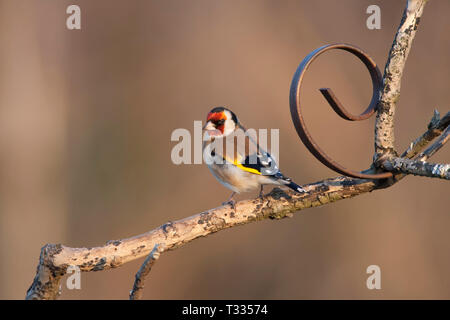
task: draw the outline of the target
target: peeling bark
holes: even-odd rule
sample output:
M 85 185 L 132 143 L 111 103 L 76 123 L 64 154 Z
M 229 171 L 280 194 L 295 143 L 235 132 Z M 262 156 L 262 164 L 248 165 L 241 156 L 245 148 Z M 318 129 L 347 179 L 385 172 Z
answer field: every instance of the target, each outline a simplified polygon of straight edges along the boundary
M 414 160 L 402 158 L 394 158 L 386 161 L 385 160 L 384 167 L 389 168 L 389 171 L 397 171 L 406 174 L 410 174 L 420 176 L 432 177 L 450 180 L 450 164 L 439 164 L 429 163 L 425 161 L 419 160 Z
M 386 158 L 396 155 L 394 144 L 394 118 L 396 106 L 400 96 L 401 80 L 408 55 L 420 21 L 427 0 L 408 0 L 403 16 L 392 46 L 390 50 L 388 60 L 385 67 L 383 79 L 383 88 L 380 94 L 380 99 L 378 104 L 376 121 L 375 126 L 375 150 L 374 163 L 381 162 Z

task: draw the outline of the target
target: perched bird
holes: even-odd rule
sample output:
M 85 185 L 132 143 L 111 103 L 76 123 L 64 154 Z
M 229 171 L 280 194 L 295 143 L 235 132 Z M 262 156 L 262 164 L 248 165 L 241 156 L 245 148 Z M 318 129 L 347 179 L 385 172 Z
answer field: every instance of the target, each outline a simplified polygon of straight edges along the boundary
M 252 136 L 247 133 L 247 131 L 238 120 L 237 116 L 229 109 L 222 107 L 215 107 L 208 113 L 206 123 L 203 128 L 204 135 L 203 150 L 203 157 L 209 168 L 218 181 L 233 191 L 229 200 L 223 204 L 231 204 L 232 208 L 236 202 L 232 199 L 236 193 L 246 192 L 260 188 L 259 198 L 263 196 L 263 185 L 271 185 L 286 186 L 299 193 L 305 192 L 305 190 L 282 174 L 277 166 L 275 161 L 269 153 L 262 149 Z

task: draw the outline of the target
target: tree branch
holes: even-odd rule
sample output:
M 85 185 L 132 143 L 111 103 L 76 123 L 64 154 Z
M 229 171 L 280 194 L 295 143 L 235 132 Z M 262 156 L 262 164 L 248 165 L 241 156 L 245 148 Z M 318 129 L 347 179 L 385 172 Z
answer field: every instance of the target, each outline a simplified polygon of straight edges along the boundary
M 155 262 L 163 251 L 162 246 L 158 244 L 156 244 L 153 249 L 145 260 L 141 267 L 138 271 L 135 277 L 135 281 L 132 289 L 130 293 L 130 300 L 138 300 L 142 299 L 144 285 L 145 279 L 151 270 Z
M 402 173 L 415 175 L 420 176 L 432 177 L 450 180 L 450 164 L 439 164 L 429 163 L 425 161 L 419 160 L 414 160 L 396 157 L 385 161 L 383 165 L 391 171 L 397 171 Z
M 55 267 L 52 258 L 60 252 L 61 252 L 63 246 L 59 244 L 56 245 L 52 244 L 46 244 L 41 250 L 39 262 L 34 280 L 27 292 L 26 299 L 29 300 L 54 300 L 59 296 L 60 292 L 59 288 L 61 279 L 66 273 L 68 265 Z
M 407 5 L 403 13 L 403 16 L 392 46 L 390 50 L 388 60 L 385 67 L 383 79 L 383 88 L 380 94 L 375 126 L 375 151 L 374 162 L 382 161 L 386 158 L 396 155 L 394 144 L 394 118 L 396 105 L 400 96 L 401 81 L 406 61 L 410 51 L 412 42 L 414 38 L 427 0 L 408 0 Z
M 434 115 L 429 125 L 427 132 L 413 142 L 408 149 L 403 154 L 401 158 L 395 157 L 386 159 L 383 163 L 383 167 L 390 171 L 397 171 L 404 174 L 408 174 L 445 179 L 450 180 L 450 164 L 439 164 L 427 163 L 425 160 L 440 149 L 448 140 L 450 136 L 450 129 L 449 125 L 450 119 L 450 111 L 440 121 L 439 114 L 435 109 Z M 422 148 L 431 141 L 440 134 L 439 138 L 428 148 L 424 152 L 419 155 L 417 160 L 411 160 L 420 150 Z

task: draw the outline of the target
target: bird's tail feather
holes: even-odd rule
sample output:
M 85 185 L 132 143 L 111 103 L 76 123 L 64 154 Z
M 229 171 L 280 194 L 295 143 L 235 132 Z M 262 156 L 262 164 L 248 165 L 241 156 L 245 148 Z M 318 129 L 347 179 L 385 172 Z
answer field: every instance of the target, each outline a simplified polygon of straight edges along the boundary
M 286 184 L 286 186 L 298 193 L 303 193 L 307 191 L 305 190 L 301 187 L 295 183 L 291 181 L 288 181 L 290 182 Z
M 288 177 L 284 176 L 281 172 L 276 172 L 278 173 L 273 176 L 278 179 L 278 181 L 298 193 L 303 193 L 307 191 L 295 183 Z

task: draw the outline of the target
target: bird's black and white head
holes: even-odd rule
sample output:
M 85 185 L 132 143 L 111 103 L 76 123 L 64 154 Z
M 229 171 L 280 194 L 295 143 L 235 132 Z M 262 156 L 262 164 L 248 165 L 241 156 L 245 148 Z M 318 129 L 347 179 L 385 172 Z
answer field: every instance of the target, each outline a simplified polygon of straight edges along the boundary
M 216 107 L 209 112 L 207 116 L 207 122 L 203 128 L 207 133 L 211 137 L 224 137 L 234 132 L 239 125 L 238 119 L 234 113 L 230 110 L 224 107 Z

